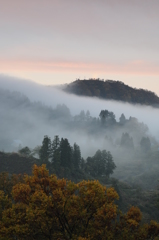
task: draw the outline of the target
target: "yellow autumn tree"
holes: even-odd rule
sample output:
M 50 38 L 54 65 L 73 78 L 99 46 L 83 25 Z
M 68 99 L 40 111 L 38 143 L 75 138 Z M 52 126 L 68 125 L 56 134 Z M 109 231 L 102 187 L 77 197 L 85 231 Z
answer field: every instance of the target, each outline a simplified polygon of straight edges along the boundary
M 17 239 L 18 240 L 31 240 L 36 239 L 40 240 L 65 239 L 91 240 L 118 239 L 153 239 L 158 236 L 159 226 L 156 222 L 153 222 L 149 225 L 142 226 L 140 223 L 141 219 L 141 211 L 137 208 L 133 207 L 125 214 L 120 213 L 114 201 L 118 199 L 118 195 L 114 189 L 103 186 L 97 181 L 83 181 L 77 184 L 63 179 L 59 179 L 54 175 L 50 175 L 45 165 L 39 167 L 34 165 L 32 176 L 25 175 L 23 180 L 13 186 L 11 197 L 5 195 L 3 191 L 0 191 L 0 239 L 5 240 Z

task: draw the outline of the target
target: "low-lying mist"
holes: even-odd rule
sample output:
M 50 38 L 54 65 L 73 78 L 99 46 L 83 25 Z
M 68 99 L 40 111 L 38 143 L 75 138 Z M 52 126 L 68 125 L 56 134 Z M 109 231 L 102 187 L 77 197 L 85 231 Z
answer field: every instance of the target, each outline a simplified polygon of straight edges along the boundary
M 36 84 L 30 81 L 8 77 L 1 75 L 0 78 L 0 139 L 0 150 L 9 151 L 17 151 L 20 144 L 23 147 L 27 146 L 31 148 L 41 145 L 44 135 L 48 135 L 52 139 L 57 135 L 68 139 L 71 145 L 76 142 L 81 147 L 81 153 L 84 158 L 94 155 L 98 149 L 110 151 L 112 153 L 117 169 L 114 176 L 124 179 L 132 176 L 132 171 L 127 172 L 128 176 L 122 177 L 122 170 L 126 163 L 134 164 L 138 167 L 134 169 L 140 169 L 142 164 L 142 173 L 145 173 L 150 167 L 151 163 L 145 161 L 146 165 L 142 163 L 143 158 L 148 159 L 144 152 L 140 154 L 135 154 L 140 152 L 141 142 L 142 138 L 150 138 L 151 146 L 158 153 L 159 128 L 158 130 L 159 109 L 151 107 L 139 105 L 133 105 L 121 102 L 101 100 L 96 98 L 84 97 L 79 97 L 72 94 L 67 94 L 58 88 L 51 86 L 44 86 Z M 116 118 L 116 124 L 108 124 L 102 125 L 102 121 L 99 117 L 101 110 L 107 110 L 114 113 Z M 132 144 L 130 148 L 122 143 L 125 136 Z M 122 112 L 125 117 L 125 124 L 121 124 L 120 119 Z M 137 171 L 136 176 L 141 174 Z M 124 135 L 126 133 L 129 135 Z
M 159 114 L 159 109 L 148 106 L 139 105 L 139 104 L 134 105 L 127 103 L 112 101 L 100 100 L 102 99 L 87 97 L 82 97 L 76 96 L 72 94 L 68 94 L 62 91 L 58 88 L 51 86 L 45 86 L 37 84 L 33 82 L 21 79 L 18 79 L 1 75 L 0 76 L 0 88 L 5 89 L 12 91 L 16 91 L 22 93 L 28 97 L 32 101 L 39 101 L 45 105 L 50 106 L 54 108 L 59 104 L 65 104 L 70 110 L 72 115 L 79 114 L 81 110 L 90 111 L 91 116 L 95 117 L 99 117 L 99 114 L 102 109 L 106 109 L 115 113 L 117 119 L 119 119 L 121 113 L 124 113 L 125 117 L 128 118 L 131 116 L 137 118 L 139 122 L 143 122 L 149 127 L 150 133 L 154 135 L 158 140 L 159 138 L 158 120 Z

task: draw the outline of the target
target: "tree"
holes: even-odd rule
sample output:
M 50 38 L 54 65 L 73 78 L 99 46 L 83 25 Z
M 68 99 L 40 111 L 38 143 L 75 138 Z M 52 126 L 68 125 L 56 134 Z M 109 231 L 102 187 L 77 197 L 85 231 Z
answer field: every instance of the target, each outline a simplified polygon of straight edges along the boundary
M 91 117 L 90 116 L 90 112 L 91 111 L 87 110 L 86 115 L 86 120 L 89 121 Z
M 98 181 L 83 181 L 77 184 L 67 181 L 63 179 L 59 180 L 53 175 L 50 176 L 44 165 L 39 168 L 35 164 L 33 171 L 33 176 L 24 176 L 24 183 L 19 183 L 13 187 L 12 195 L 14 200 L 13 204 L 3 210 L 2 217 L 0 223 L 1 228 L 0 231 L 0 237 L 4 236 L 8 239 L 79 239 L 79 237 L 88 239 L 90 235 L 95 235 L 96 229 L 100 228 L 99 223 L 99 218 L 105 221 L 105 224 L 110 224 L 116 218 L 117 212 L 117 207 L 114 203 L 114 200 L 118 198 L 118 196 L 114 189 L 107 189 L 101 185 L 100 185 Z M 103 219 L 100 214 L 104 214 Z M 3 194 L 1 199 L 4 199 Z
M 118 195 L 114 189 L 103 186 L 97 181 L 83 181 L 76 184 L 70 181 L 63 179 L 59 179 L 54 175 L 50 175 L 44 164 L 39 167 L 34 164 L 32 176 L 25 175 L 23 180 L 12 187 L 12 197 L 7 197 L 1 189 L 0 194 L 0 239 L 5 240 L 12 240 L 16 239 L 25 240 L 46 240 L 63 239 L 68 240 L 72 239 L 84 240 L 88 239 L 92 240 L 97 239 L 101 240 L 105 239 L 132 240 L 140 239 L 142 240 L 157 239 L 154 237 L 159 237 L 159 224 L 152 220 L 150 224 L 141 224 L 142 215 L 139 209 L 133 206 L 124 214 L 120 211 L 118 211 L 118 206 L 114 203 L 118 199 Z
M 149 137 L 142 137 L 141 142 L 140 140 L 140 145 L 141 149 L 143 152 L 147 152 L 151 150 L 151 143 Z
M 124 114 L 122 113 L 119 119 L 119 123 L 122 125 L 124 125 L 126 123 L 126 119 Z
M 59 103 L 56 107 L 55 112 L 55 116 L 58 120 L 59 119 L 66 121 L 64 120 L 70 120 L 71 116 L 69 108 L 64 104 L 60 105 Z
M 41 146 L 36 146 L 32 151 L 32 156 L 34 156 L 38 158 L 40 158 L 40 154 Z
M 105 150 L 101 151 L 102 150 L 98 150 L 92 158 L 90 157 L 87 158 L 86 169 L 87 172 L 94 177 L 105 176 L 108 178 L 113 172 L 113 171 L 116 167 L 115 162 L 114 164 L 113 158 L 110 152 Z
M 102 156 L 102 152 L 99 150 L 98 150 L 93 157 L 94 164 L 95 168 L 95 176 L 102 176 L 104 172 L 105 166 Z
M 121 146 L 127 149 L 128 150 L 133 150 L 134 148 L 133 138 L 131 137 L 130 136 L 128 133 L 123 133 L 121 139 L 120 146 Z
M 101 123 L 104 125 L 108 125 L 106 126 L 111 125 L 112 125 L 116 123 L 115 114 L 112 112 L 107 111 L 109 110 L 101 110 L 100 115 L 99 113 L 100 120 L 101 118 Z
M 24 156 L 29 157 L 31 155 L 31 151 L 27 146 L 23 148 L 18 151 L 18 152 Z
M 45 135 L 43 140 L 41 148 L 39 153 L 40 157 L 41 164 L 42 163 L 46 163 L 46 164 L 48 163 L 51 156 L 51 139 L 46 135 Z
M 81 165 L 81 154 L 80 147 L 75 143 L 74 143 L 72 151 L 72 156 L 73 164 L 75 168 L 75 169 L 79 169 Z
M 111 124 L 115 124 L 116 123 L 115 114 L 113 112 L 109 112 L 108 123 Z
M 86 115 L 85 116 L 85 112 L 86 111 L 82 110 L 79 115 L 79 120 L 81 121 L 85 121 Z
M 66 167 L 70 169 L 72 168 L 72 150 L 70 145 L 68 141 L 68 139 L 65 139 L 61 138 L 60 145 L 60 162 L 62 167 Z
M 85 168 L 85 161 L 82 157 L 81 159 L 81 169 L 84 170 Z
M 109 111 L 107 110 L 101 110 L 100 115 L 99 113 L 100 120 L 101 118 L 101 123 L 104 125 L 106 122 L 106 120 L 109 114 Z
M 52 151 L 51 155 L 52 153 L 51 159 L 52 157 L 51 161 L 53 165 L 56 170 L 59 169 L 60 165 L 60 140 L 58 136 L 56 135 L 54 138 L 54 139 L 52 143 L 52 149 L 51 153 Z
M 1 174 L 0 172 L 0 191 L 2 191 L 3 192 L 5 196 L 11 197 L 11 191 L 13 186 L 20 182 L 23 182 L 23 176 L 19 174 L 19 175 L 14 174 L 10 175 L 10 174 L 6 172 L 2 172 Z
M 102 157 L 104 164 L 104 173 L 107 177 L 111 176 L 109 175 L 114 173 L 113 172 L 116 167 L 115 162 L 114 164 L 113 158 L 110 152 L 105 150 L 103 150 L 102 153 Z

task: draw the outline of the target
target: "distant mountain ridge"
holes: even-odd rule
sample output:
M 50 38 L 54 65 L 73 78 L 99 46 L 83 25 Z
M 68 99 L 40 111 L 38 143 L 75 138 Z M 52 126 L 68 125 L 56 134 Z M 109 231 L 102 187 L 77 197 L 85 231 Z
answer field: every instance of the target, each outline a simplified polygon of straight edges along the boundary
M 83 96 L 96 97 L 109 100 L 114 100 L 127 102 L 135 104 L 140 104 L 149 105 L 157 107 L 159 107 L 159 97 L 153 92 L 146 90 L 133 88 L 127 85 L 120 81 L 108 80 L 93 79 L 85 80 L 81 80 L 77 79 L 77 80 L 69 84 L 66 84 L 63 88 L 64 91 L 78 95 Z

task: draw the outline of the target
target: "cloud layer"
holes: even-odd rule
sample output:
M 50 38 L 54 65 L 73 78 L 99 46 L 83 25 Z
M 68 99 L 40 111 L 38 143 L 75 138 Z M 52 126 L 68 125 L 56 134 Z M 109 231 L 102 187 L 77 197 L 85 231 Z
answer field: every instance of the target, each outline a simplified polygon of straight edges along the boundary
M 152 81 L 154 81 L 153 88 L 156 89 L 155 82 L 159 77 L 158 42 L 159 35 L 158 31 L 159 15 L 158 17 L 159 6 L 159 2 L 155 0 L 128 1 L 124 0 L 108 0 L 104 1 L 86 0 L 76 1 L 70 0 L 66 1 L 62 0 L 42 1 L 35 0 L 31 2 L 16 0 L 12 1 L 6 0 L 1 3 L 0 14 L 0 28 L 1 32 L 0 47 L 0 72 L 6 74 L 28 78 L 41 83 L 45 84 L 48 75 L 52 74 L 48 81 L 53 84 L 57 83 L 57 74 L 59 75 L 58 80 L 61 83 L 66 81 L 61 75 L 67 75 L 67 81 L 73 80 L 72 76 L 80 77 L 79 75 L 91 77 L 96 74 L 97 77 L 112 78 L 117 77 L 133 86 L 134 82 L 141 82 L 144 76 L 146 81 L 151 89 Z M 39 73 L 43 73 L 39 79 Z

